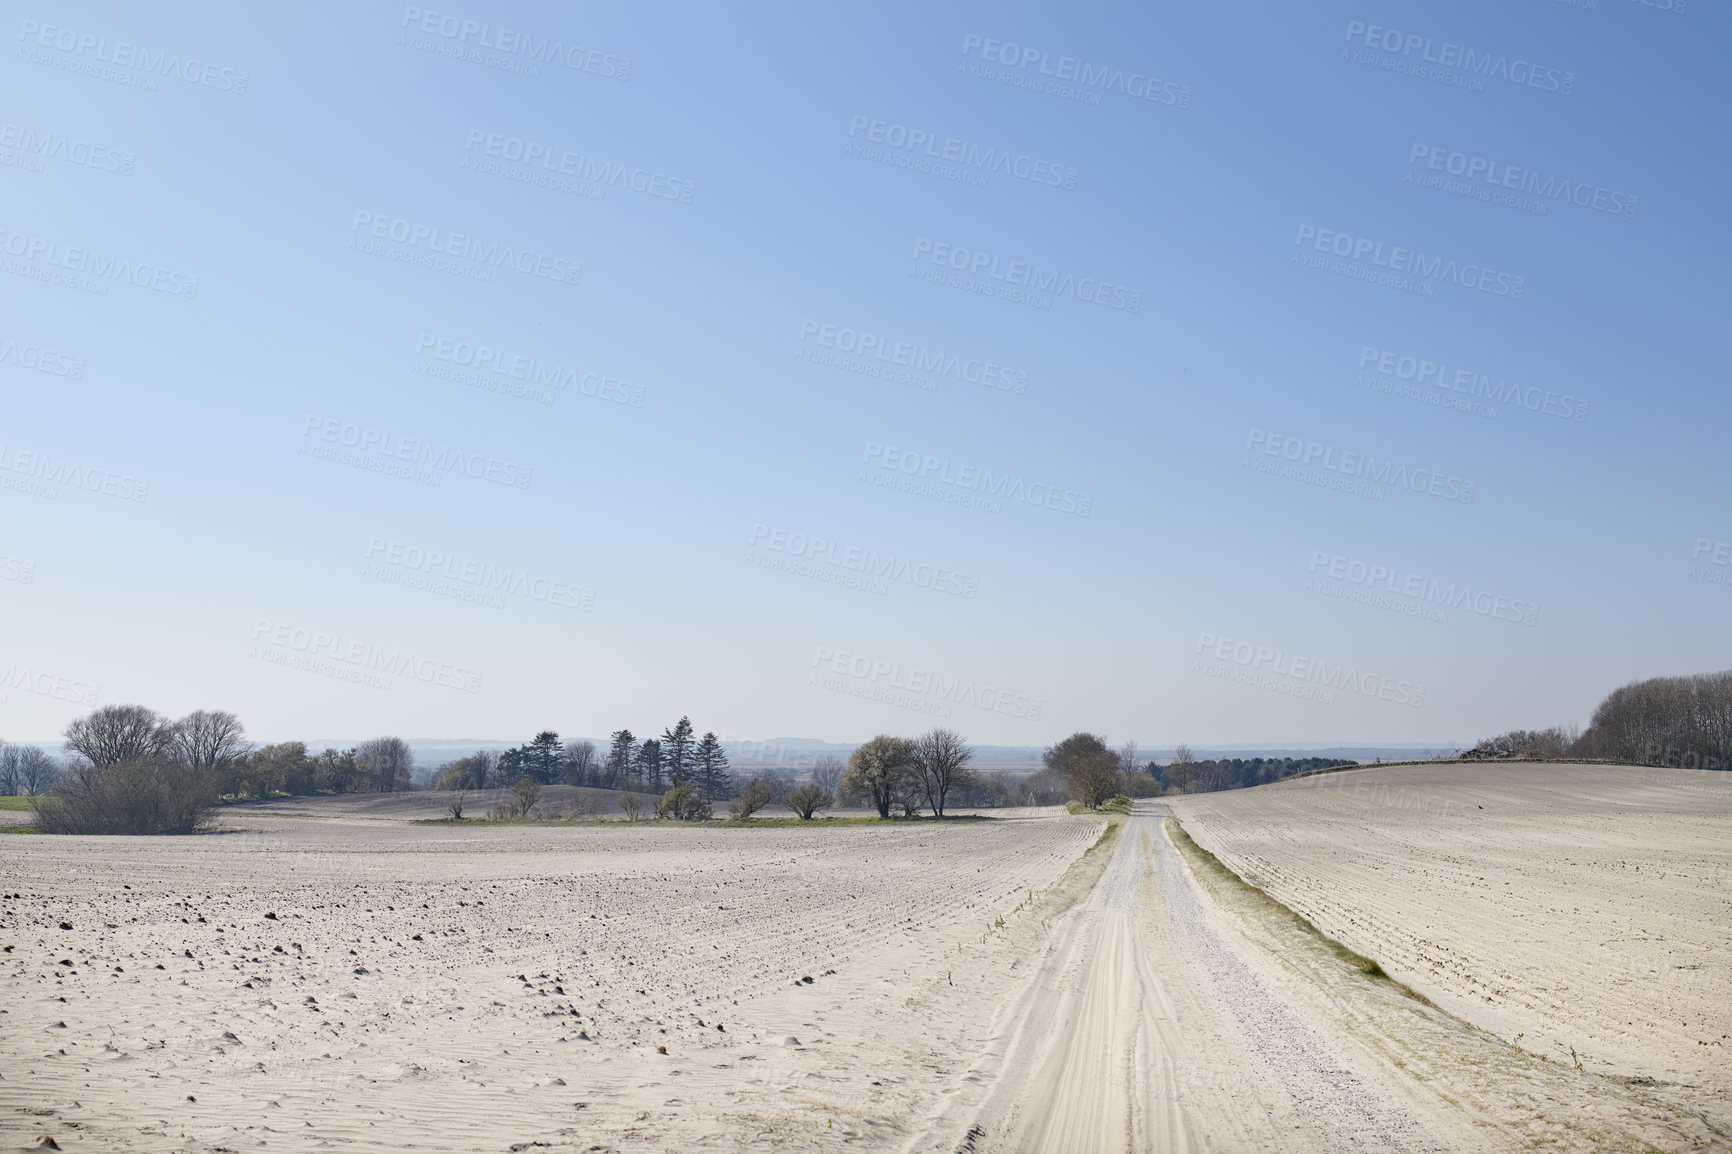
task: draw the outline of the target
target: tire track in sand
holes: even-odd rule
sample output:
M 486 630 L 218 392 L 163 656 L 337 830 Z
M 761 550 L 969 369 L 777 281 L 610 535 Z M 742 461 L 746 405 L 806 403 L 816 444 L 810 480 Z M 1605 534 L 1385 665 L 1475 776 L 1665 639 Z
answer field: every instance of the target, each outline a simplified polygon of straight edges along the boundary
M 1260 973 L 1245 963 L 1210 923 L 1197 886 L 1159 826 L 1165 807 L 1138 802 L 1099 880 L 1086 899 L 1059 920 L 1031 978 L 1000 1014 L 999 1043 L 987 1064 L 982 1096 L 951 1111 L 931 1148 L 994 1154 L 1051 1151 L 1194 1151 L 1258 1146 L 1317 1151 L 1418 1151 L 1442 1149 L 1413 1115 L 1349 1071 Z

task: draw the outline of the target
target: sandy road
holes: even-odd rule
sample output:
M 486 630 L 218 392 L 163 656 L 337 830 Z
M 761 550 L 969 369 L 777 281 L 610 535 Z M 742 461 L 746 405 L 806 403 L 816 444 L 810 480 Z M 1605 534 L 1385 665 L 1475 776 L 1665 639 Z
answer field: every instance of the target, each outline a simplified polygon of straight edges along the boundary
M 976 1152 L 1233 1150 L 1253 1147 L 1329 1151 L 1440 1150 L 1439 1129 L 1421 1120 L 1399 1086 L 1381 1084 L 1341 1059 L 1335 1044 L 1290 1005 L 1278 969 L 1240 955 L 1243 946 L 1222 934 L 1185 864 L 1161 830 L 1165 807 L 1143 801 L 1127 822 L 1104 872 L 1087 898 L 1058 921 L 1029 981 L 1000 1014 L 999 1043 L 985 1065 L 983 1097 L 958 1111 L 972 1111 L 972 1124 L 951 1148 Z

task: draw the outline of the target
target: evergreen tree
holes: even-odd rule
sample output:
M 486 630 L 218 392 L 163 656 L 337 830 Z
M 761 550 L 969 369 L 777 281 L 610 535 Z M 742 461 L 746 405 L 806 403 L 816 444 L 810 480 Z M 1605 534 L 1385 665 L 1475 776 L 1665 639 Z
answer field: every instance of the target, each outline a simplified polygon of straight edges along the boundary
M 683 716 L 672 728 L 664 730 L 660 740 L 663 759 L 669 773 L 672 786 L 678 788 L 686 783 L 691 760 L 693 741 L 693 728 L 687 716 Z
M 629 729 L 623 729 L 610 734 L 611 743 L 605 763 L 606 780 L 609 788 L 620 788 L 626 785 L 632 774 L 635 757 L 635 737 Z
M 508 785 L 522 778 L 530 775 L 531 756 L 525 747 L 513 747 L 502 752 L 499 756 L 496 767 L 500 785 Z
M 553 784 L 558 782 L 562 775 L 563 746 L 556 731 L 542 731 L 529 743 L 522 747 L 531 779 L 542 784 Z
M 646 739 L 638 747 L 635 766 L 639 778 L 652 793 L 661 793 L 664 788 L 663 780 L 664 760 L 661 743 L 654 739 Z
M 706 732 L 698 743 L 694 755 L 695 776 L 706 797 L 713 801 L 727 800 L 732 793 L 728 759 L 723 747 L 713 732 Z

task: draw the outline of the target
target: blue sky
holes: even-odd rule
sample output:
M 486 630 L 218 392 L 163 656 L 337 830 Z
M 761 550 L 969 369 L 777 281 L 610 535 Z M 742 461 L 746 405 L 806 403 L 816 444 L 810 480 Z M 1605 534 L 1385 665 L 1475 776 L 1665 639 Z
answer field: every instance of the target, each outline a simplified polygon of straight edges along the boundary
M 1513 726 L 1581 722 L 1605 691 L 1634 677 L 1722 668 L 1732 627 L 1732 525 L 1725 485 L 1724 255 L 1725 13 L 1697 2 L 1356 3 L 1049 8 L 901 5 L 822 16 L 792 5 L 724 16 L 655 5 L 302 6 L 294 15 L 73 5 L 15 12 L 3 78 L 0 357 L 0 736 L 46 740 L 95 701 L 234 710 L 260 739 L 323 733 L 506 737 L 658 729 L 681 714 L 730 737 L 857 739 L 945 722 L 980 742 L 1041 745 L 1080 727 L 1145 742 L 1466 741 Z

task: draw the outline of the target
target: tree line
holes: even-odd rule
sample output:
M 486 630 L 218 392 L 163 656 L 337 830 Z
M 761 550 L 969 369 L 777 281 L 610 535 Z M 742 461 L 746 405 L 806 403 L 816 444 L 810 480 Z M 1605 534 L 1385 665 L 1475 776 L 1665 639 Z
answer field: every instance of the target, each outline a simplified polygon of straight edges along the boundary
M 1637 764 L 1720 770 L 1732 769 L 1732 670 L 1715 673 L 1657 677 L 1635 681 L 1611 691 L 1595 708 L 1585 732 L 1559 726 L 1538 730 L 1514 730 L 1483 741 L 1462 756 L 1471 759 L 1510 757 L 1550 759 L 1595 759 Z

